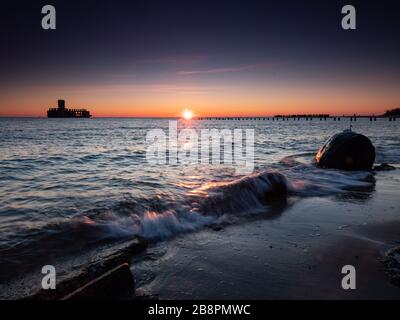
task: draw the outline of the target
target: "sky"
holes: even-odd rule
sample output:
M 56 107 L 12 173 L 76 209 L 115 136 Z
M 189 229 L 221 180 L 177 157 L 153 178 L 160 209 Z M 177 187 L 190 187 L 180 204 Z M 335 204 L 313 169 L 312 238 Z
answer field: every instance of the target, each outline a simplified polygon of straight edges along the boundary
M 3 45 L 0 54 L 0 116 L 45 116 L 48 108 L 56 105 L 57 99 L 65 99 L 68 107 L 87 107 L 94 116 L 176 117 L 185 109 L 189 109 L 199 116 L 256 116 L 281 114 L 328 113 L 337 115 L 348 114 L 378 114 L 400 105 L 400 5 L 393 1 L 323 1 L 301 0 L 291 1 L 211 0 L 75 1 L 17 1 L 1 3 L 0 33 Z M 341 8 L 348 3 L 356 7 L 357 30 L 343 30 L 341 26 Z M 41 7 L 51 3 L 56 9 L 56 30 L 42 30 L 41 25 Z

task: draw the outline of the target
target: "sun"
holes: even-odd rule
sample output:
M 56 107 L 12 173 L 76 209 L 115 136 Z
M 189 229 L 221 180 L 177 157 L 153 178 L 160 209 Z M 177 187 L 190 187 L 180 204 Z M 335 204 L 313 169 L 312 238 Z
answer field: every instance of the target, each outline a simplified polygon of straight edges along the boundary
M 194 116 L 192 111 L 188 109 L 185 109 L 182 113 L 182 117 L 187 120 L 191 120 L 193 117 Z

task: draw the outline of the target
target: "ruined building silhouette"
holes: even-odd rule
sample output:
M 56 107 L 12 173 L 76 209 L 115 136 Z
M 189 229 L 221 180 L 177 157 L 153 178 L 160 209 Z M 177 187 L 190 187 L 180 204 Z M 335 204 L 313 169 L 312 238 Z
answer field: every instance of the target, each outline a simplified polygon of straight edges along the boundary
M 65 106 L 65 100 L 58 100 L 58 108 L 52 108 L 48 109 L 47 114 L 49 118 L 90 118 L 91 116 L 90 111 L 89 111 L 85 109 L 67 109 Z

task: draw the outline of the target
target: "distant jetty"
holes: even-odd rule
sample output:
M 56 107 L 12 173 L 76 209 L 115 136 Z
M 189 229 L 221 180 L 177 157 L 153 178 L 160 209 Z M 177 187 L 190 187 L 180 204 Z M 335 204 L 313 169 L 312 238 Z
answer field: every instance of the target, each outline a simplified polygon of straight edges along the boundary
M 393 108 L 395 109 L 387 110 L 384 115 L 384 116 L 388 117 L 389 115 L 389 117 L 393 116 L 396 117 L 400 117 L 400 108 Z
M 91 116 L 90 111 L 89 111 L 85 109 L 69 109 L 65 107 L 65 100 L 58 100 L 58 108 L 49 108 L 47 112 L 48 118 L 90 118 Z
M 290 120 L 295 121 L 299 121 L 303 119 L 307 121 L 312 121 L 313 119 L 317 119 L 326 121 L 333 118 L 333 121 L 341 121 L 341 119 L 348 119 L 351 121 L 357 121 L 357 119 L 365 118 L 369 118 L 370 121 L 377 121 L 378 118 L 387 119 L 390 121 L 396 121 L 397 118 L 400 118 L 400 108 L 396 108 L 387 111 L 381 115 L 359 115 L 355 114 L 353 115 L 343 115 L 317 114 L 294 114 L 282 115 L 282 114 L 271 116 L 245 116 L 237 117 L 233 116 L 218 117 L 220 116 L 212 117 L 195 117 L 194 120 L 257 120 L 288 121 Z

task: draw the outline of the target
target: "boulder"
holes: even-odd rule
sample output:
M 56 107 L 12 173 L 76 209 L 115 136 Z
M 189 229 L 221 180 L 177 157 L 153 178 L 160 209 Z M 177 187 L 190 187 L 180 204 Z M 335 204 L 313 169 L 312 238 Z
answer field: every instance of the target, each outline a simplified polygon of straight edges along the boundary
M 332 168 L 346 170 L 371 170 L 373 166 L 375 158 L 375 149 L 369 138 L 361 134 L 356 133 L 350 130 L 346 130 L 337 134 L 336 134 L 329 139 L 318 152 L 315 158 L 317 166 L 325 168 Z

